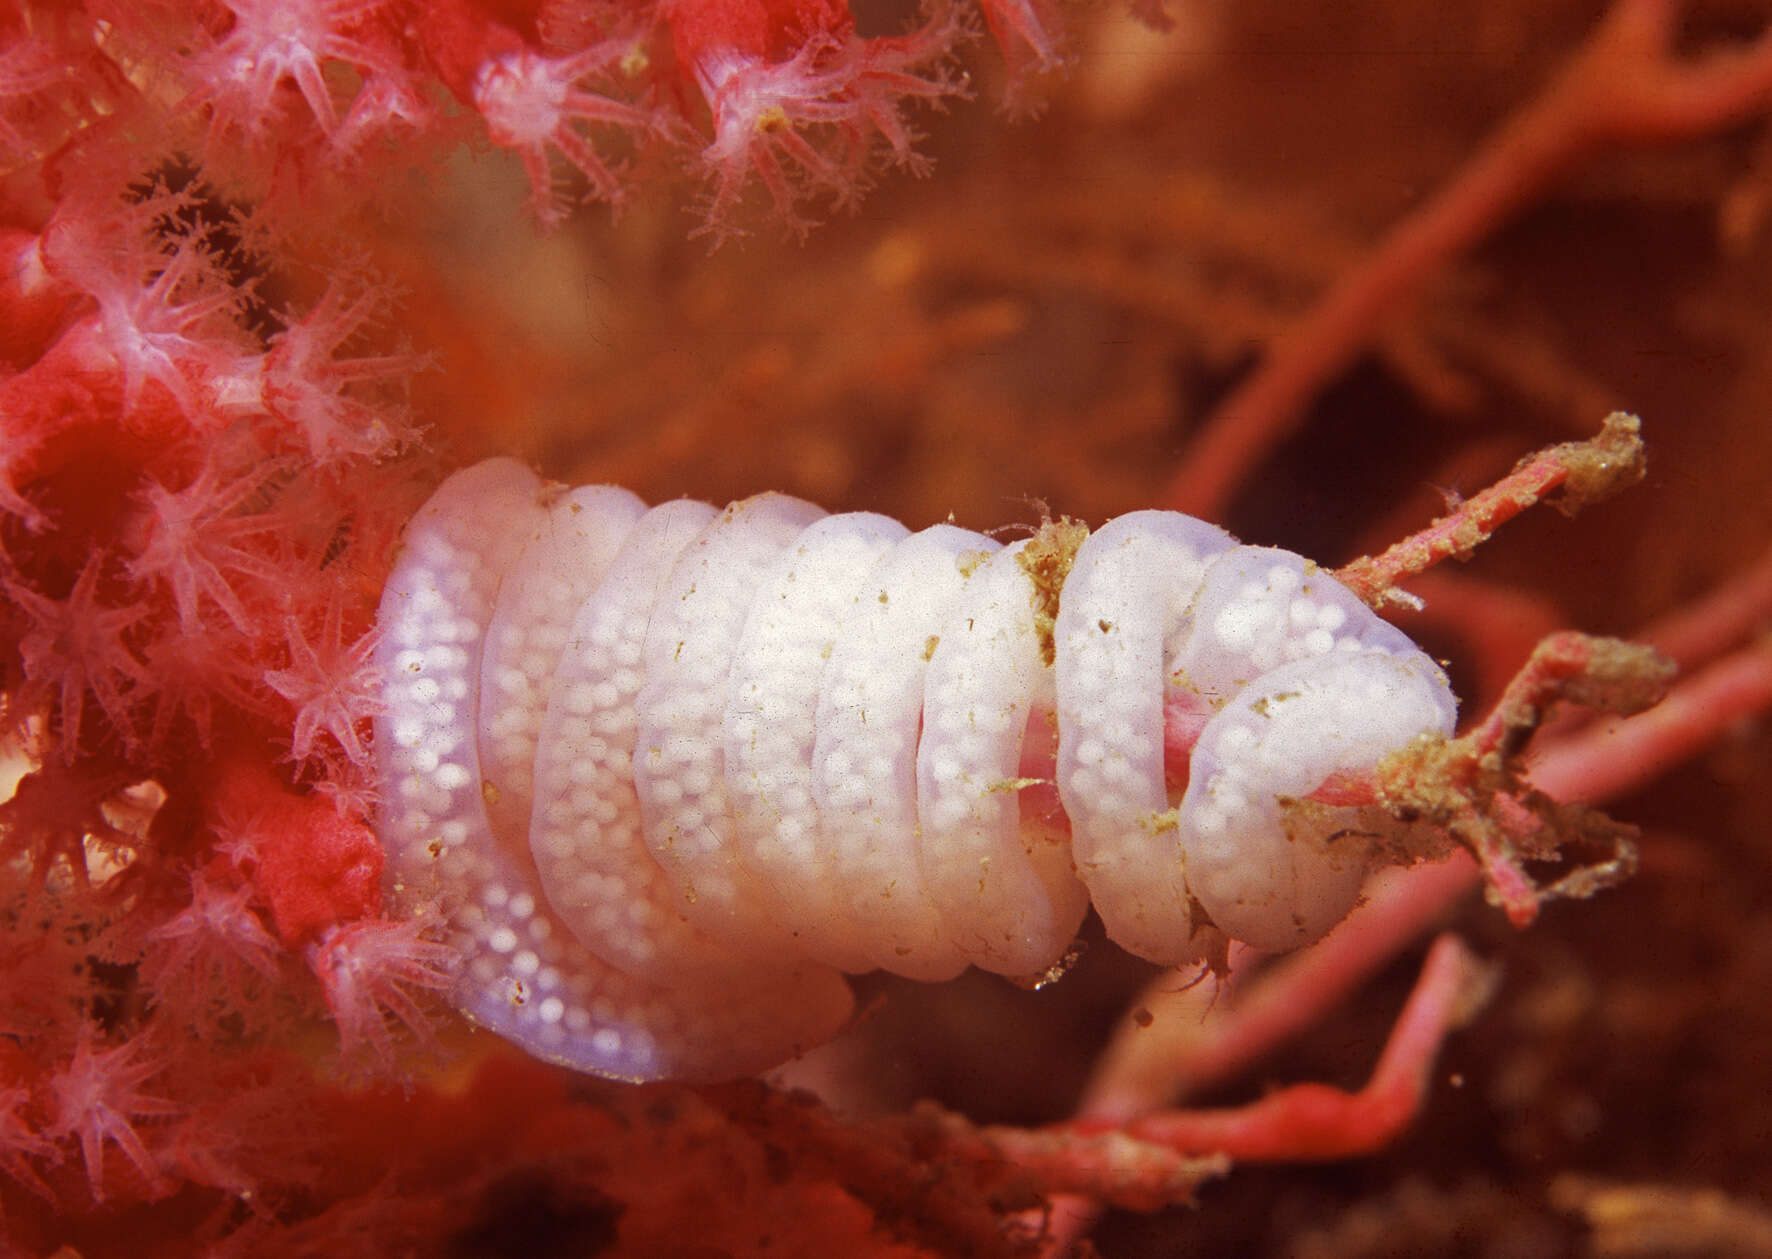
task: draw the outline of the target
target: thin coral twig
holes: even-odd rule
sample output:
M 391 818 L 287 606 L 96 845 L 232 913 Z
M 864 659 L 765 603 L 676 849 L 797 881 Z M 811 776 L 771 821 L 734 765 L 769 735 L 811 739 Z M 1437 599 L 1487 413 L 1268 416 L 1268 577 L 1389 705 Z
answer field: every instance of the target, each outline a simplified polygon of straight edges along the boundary
M 1479 874 L 1469 855 L 1461 852 L 1444 862 L 1381 873 L 1354 914 L 1316 946 L 1278 960 L 1250 981 L 1212 1001 L 1207 981 L 1178 993 L 1173 975 L 1161 977 L 1138 999 L 1134 1009 L 1149 1015 L 1128 1018 L 1100 1057 L 1086 1089 L 1079 1117 L 1125 1118 L 1176 1102 L 1225 1080 L 1320 1019 L 1397 952 L 1398 942 L 1417 938 L 1477 883 Z M 1233 958 L 1232 977 L 1260 954 L 1249 951 Z
M 1240 1161 L 1336 1159 L 1370 1153 L 1390 1143 L 1419 1110 L 1438 1051 L 1447 1033 L 1469 1018 L 1488 995 L 1490 974 L 1454 936 L 1442 936 L 1430 951 L 1411 997 L 1397 1020 L 1370 1081 L 1355 1094 L 1313 1083 L 1278 1090 L 1250 1105 L 1225 1111 L 1176 1111 L 1148 1116 L 1125 1126 L 1129 1135 L 1183 1152 L 1220 1152 Z
M 1686 669 L 1712 659 L 1772 620 L 1772 547 L 1768 548 L 1760 557 L 1721 586 L 1646 628 L 1639 636 Z
M 1160 1112 L 1121 1125 L 1080 1120 L 1039 1130 L 977 1126 L 932 1106 L 921 1107 L 912 1120 L 929 1130 L 944 1153 L 972 1164 L 1002 1165 L 1047 1190 L 1079 1191 L 1115 1204 L 1146 1209 L 1186 1199 L 1201 1180 L 1224 1169 L 1222 1160 L 1299 1161 L 1344 1158 L 1372 1152 L 1389 1143 L 1417 1114 L 1444 1036 L 1473 1014 L 1489 991 L 1489 973 L 1455 937 L 1443 936 L 1431 949 L 1413 993 L 1399 1017 L 1367 1085 L 1353 1093 L 1314 1083 L 1283 1088 L 1247 1106 L 1218 1110 Z
M 1649 648 L 1619 640 L 1601 639 L 1566 631 L 1544 638 L 1489 713 L 1458 741 L 1469 747 L 1473 761 L 1497 754 L 1504 758 L 1517 755 L 1558 703 L 1570 702 L 1598 710 L 1630 714 L 1642 712 L 1665 696 L 1674 666 Z
M 1584 807 L 1561 802 L 1526 783 L 1520 761 L 1527 742 L 1560 702 L 1626 715 L 1641 712 L 1665 696 L 1674 671 L 1672 663 L 1642 645 L 1566 632 L 1544 639 L 1486 717 L 1457 739 L 1424 738 L 1381 761 L 1372 775 L 1376 799 L 1393 817 L 1412 823 L 1424 822 L 1453 838 L 1479 859 L 1490 894 L 1517 927 L 1530 924 L 1544 900 L 1560 897 L 1583 897 L 1628 875 L 1635 867 L 1634 831 Z M 1541 887 L 1527 873 L 1526 862 L 1554 858 L 1567 843 L 1608 851 L 1609 857 L 1577 868 L 1549 887 Z M 1362 786 L 1358 779 L 1333 785 L 1338 793 L 1352 795 Z
M 1444 862 L 1380 872 L 1350 918 L 1313 947 L 1277 960 L 1253 976 L 1247 974 L 1264 955 L 1250 948 L 1233 949 L 1226 981 L 1210 975 L 1181 988 L 1172 972 L 1161 976 L 1141 993 L 1097 1060 L 1075 1115 L 1078 1120 L 1121 1123 L 1180 1102 L 1234 1076 L 1318 1022 L 1395 955 L 1403 944 L 1420 936 L 1481 883 L 1481 871 L 1462 850 Z M 1052 1257 L 1067 1254 L 1069 1244 L 1089 1231 L 1100 1206 L 1083 1195 L 1063 1195 L 1052 1202 L 1041 1253 Z
M 1772 98 L 1772 28 L 1746 47 L 1683 62 L 1674 55 L 1677 0 L 1621 0 L 1547 89 L 1504 124 L 1448 185 L 1390 233 L 1371 255 L 1342 278 L 1302 322 L 1278 341 L 1258 370 L 1208 419 L 1164 497 L 1175 508 L 1214 519 L 1263 458 L 1298 427 L 1308 400 L 1370 344 L 1382 322 L 1398 313 L 1429 278 L 1524 207 L 1577 159 L 1604 145 L 1659 143 L 1712 131 L 1763 110 Z
M 1646 783 L 1670 767 L 1690 758 L 1738 723 L 1765 712 L 1772 704 L 1772 641 L 1765 641 L 1741 650 L 1681 682 L 1653 709 L 1624 719 L 1597 724 L 1546 752 L 1532 768 L 1533 780 L 1545 791 L 1567 800 L 1595 801 L 1615 798 Z
M 1612 413 L 1595 439 L 1552 446 L 1521 461 L 1509 475 L 1462 503 L 1424 529 L 1394 545 L 1376 557 L 1362 557 L 1336 571 L 1335 577 L 1376 608 L 1391 602 L 1416 602 L 1396 587 L 1397 582 L 1420 573 L 1451 556 L 1464 557 L 1502 525 L 1555 491 L 1562 492 L 1557 504 L 1568 514 L 1641 480 L 1645 467 L 1639 420 L 1625 413 Z

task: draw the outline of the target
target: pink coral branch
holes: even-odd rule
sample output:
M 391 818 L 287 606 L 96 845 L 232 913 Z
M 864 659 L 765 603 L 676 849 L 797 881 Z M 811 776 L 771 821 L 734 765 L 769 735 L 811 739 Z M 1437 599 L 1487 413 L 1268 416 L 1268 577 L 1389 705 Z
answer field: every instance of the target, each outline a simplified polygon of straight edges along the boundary
M 1761 643 L 1742 649 L 1685 680 L 1649 711 L 1620 720 L 1598 723 L 1546 752 L 1532 767 L 1533 779 L 1542 789 L 1561 798 L 1585 801 L 1612 800 L 1642 785 L 1710 745 L 1733 726 L 1772 708 L 1772 643 Z
M 1138 1016 L 1125 1019 L 1097 1063 L 1079 1109 L 1079 1117 L 1123 1120 L 1202 1091 L 1229 1077 L 1322 1018 L 1395 953 L 1398 941 L 1416 938 L 1474 886 L 1480 874 L 1467 854 L 1458 853 L 1445 861 L 1381 875 L 1352 916 L 1315 947 L 1281 958 L 1230 994 L 1211 976 L 1191 988 L 1178 989 L 1173 975 L 1158 978 L 1133 1004 Z M 1238 978 L 1260 954 L 1246 950 L 1233 953 L 1231 975 Z
M 1386 549 L 1380 556 L 1359 558 L 1335 572 L 1336 579 L 1377 608 L 1390 601 L 1411 602 L 1395 583 L 1423 572 L 1450 556 L 1466 557 L 1502 525 L 1555 491 L 1563 492 L 1558 504 L 1568 514 L 1641 480 L 1645 467 L 1639 420 L 1618 412 L 1606 419 L 1597 438 L 1553 446 L 1523 459 L 1507 476 L 1457 506 L 1424 529 Z
M 1367 1154 L 1388 1144 L 1418 1112 L 1440 1047 L 1447 1033 L 1470 1016 L 1488 993 L 1488 972 L 1455 937 L 1443 936 L 1431 949 L 1415 988 L 1397 1021 L 1368 1083 L 1355 1093 L 1313 1084 L 1285 1087 L 1248 1106 L 1216 1110 L 1158 1112 L 1123 1124 L 1081 1120 L 1044 1129 L 975 1128 L 957 1117 L 925 1107 L 917 1121 L 935 1128 L 946 1152 L 974 1162 L 1005 1164 L 1048 1191 L 1079 1192 L 1140 1210 L 1185 1200 L 1199 1180 L 1224 1169 L 1224 1160 L 1259 1161 L 1325 1160 Z
M 1210 518 L 1220 517 L 1231 493 L 1301 423 L 1308 400 L 1354 359 L 1386 320 L 1398 314 L 1427 280 L 1522 208 L 1577 159 L 1605 145 L 1658 143 L 1713 130 L 1763 111 L 1772 97 L 1772 29 L 1743 49 L 1710 53 L 1689 63 L 1677 60 L 1673 49 L 1677 0 L 1618 0 L 1588 42 L 1544 91 L 1504 125 L 1450 183 L 1392 232 L 1369 257 L 1337 282 L 1303 321 L 1277 341 L 1259 368 L 1208 418 L 1163 496 L 1173 507 Z
M 1772 620 L 1772 548 L 1768 548 L 1761 556 L 1717 588 L 1647 627 L 1639 636 L 1685 668 L 1710 660 Z
M 1218 1152 L 1240 1160 L 1303 1160 L 1340 1158 L 1369 1153 L 1389 1143 L 1418 1112 L 1439 1047 L 1448 1031 L 1470 1016 L 1487 991 L 1486 971 L 1454 936 L 1442 936 L 1431 949 L 1411 997 L 1396 1022 L 1370 1081 L 1353 1095 L 1321 1085 L 1297 1085 L 1276 1092 L 1249 1106 L 1225 1111 L 1181 1111 L 1147 1116 L 1123 1126 L 1129 1136 L 1186 1153 Z

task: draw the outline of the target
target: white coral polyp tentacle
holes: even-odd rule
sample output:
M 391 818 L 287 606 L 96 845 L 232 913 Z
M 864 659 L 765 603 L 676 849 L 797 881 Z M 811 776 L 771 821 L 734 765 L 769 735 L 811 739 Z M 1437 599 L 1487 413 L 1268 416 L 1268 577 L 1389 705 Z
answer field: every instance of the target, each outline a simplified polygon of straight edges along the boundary
M 1325 934 L 1356 901 L 1371 853 L 1360 810 L 1310 799 L 1330 779 L 1363 773 L 1422 734 L 1451 732 L 1456 702 L 1435 663 L 1324 572 L 1290 552 L 1239 546 L 1223 530 L 1172 512 L 1137 512 L 1110 522 L 1076 548 L 1061 590 L 1043 589 L 1026 552 L 944 524 L 913 534 L 883 516 L 826 515 L 801 500 L 765 494 L 724 510 L 680 500 L 645 512 L 631 495 L 601 487 L 559 495 L 511 460 L 493 460 L 451 477 L 411 523 L 380 608 L 387 709 L 376 725 L 391 896 L 398 906 L 438 910 L 466 960 L 452 1000 L 465 1014 L 540 1056 L 605 1076 L 712 1080 L 762 1070 L 836 1033 L 851 1012 L 843 969 L 943 979 L 971 964 L 1014 976 L 1043 974 L 1061 960 L 1090 901 L 1122 947 L 1163 964 L 1197 959 L 1204 927 L 1264 948 L 1292 948 Z

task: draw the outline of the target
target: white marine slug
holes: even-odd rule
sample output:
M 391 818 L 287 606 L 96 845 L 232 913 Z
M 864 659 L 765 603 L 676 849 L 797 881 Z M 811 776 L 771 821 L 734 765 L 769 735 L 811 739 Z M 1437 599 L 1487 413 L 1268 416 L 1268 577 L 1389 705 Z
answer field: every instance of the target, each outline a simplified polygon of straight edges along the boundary
M 942 524 L 916 533 L 872 513 L 829 515 L 798 499 L 767 493 L 724 509 L 682 500 L 648 509 L 625 490 L 550 488 L 520 464 L 500 458 L 451 476 L 410 524 L 379 610 L 386 705 L 375 734 L 384 794 L 379 822 L 395 904 L 439 910 L 465 960 L 453 997 L 461 1012 L 541 1057 L 621 1079 L 718 1079 L 763 1070 L 835 1034 L 852 1011 L 844 973 L 879 968 L 934 981 L 973 965 L 1012 976 L 1038 975 L 1060 962 L 1091 902 L 1121 946 L 1164 965 L 1196 960 L 1206 926 L 1264 948 L 1287 949 L 1319 938 L 1353 906 L 1369 857 L 1352 809 L 1299 804 L 1339 771 L 1361 772 L 1423 733 L 1451 733 L 1456 704 L 1437 665 L 1327 574 L 1291 552 L 1237 545 L 1224 531 L 1174 512 L 1138 512 L 1113 520 L 1077 546 L 1061 591 L 1014 545 Z

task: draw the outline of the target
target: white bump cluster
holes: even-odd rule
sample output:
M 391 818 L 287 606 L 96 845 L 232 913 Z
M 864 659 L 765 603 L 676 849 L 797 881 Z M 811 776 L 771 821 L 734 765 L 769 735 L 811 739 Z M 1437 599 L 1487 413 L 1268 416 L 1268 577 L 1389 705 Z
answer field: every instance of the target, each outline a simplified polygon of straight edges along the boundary
M 452 476 L 412 522 L 380 607 L 387 705 L 375 738 L 384 781 L 380 828 L 396 901 L 440 910 L 467 960 L 454 996 L 464 1013 L 542 1057 L 622 1079 L 713 1079 L 759 1071 L 833 1034 L 851 1014 L 844 972 L 879 968 L 933 980 L 974 965 L 1009 975 L 1039 974 L 1060 960 L 1091 901 L 1122 946 L 1161 963 L 1193 958 L 1200 910 L 1230 936 L 1277 949 L 1313 940 L 1340 919 L 1356 897 L 1368 856 L 1344 809 L 1296 804 L 1335 772 L 1362 770 L 1424 731 L 1450 732 L 1455 706 L 1438 668 L 1340 585 L 1292 553 L 1239 546 L 1219 529 L 1171 512 L 1139 512 L 1108 523 L 1077 550 L 1049 643 L 1041 643 L 1038 592 L 1015 547 L 945 525 L 915 533 L 871 513 L 828 516 L 800 500 L 765 494 L 724 510 L 682 500 L 651 509 L 606 486 L 556 494 L 515 461 L 495 459 Z

